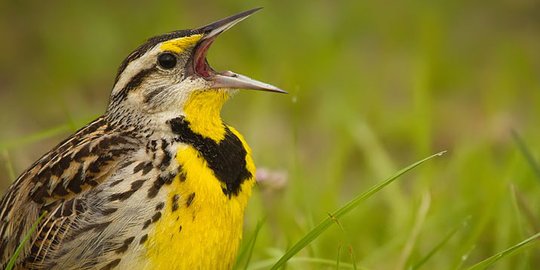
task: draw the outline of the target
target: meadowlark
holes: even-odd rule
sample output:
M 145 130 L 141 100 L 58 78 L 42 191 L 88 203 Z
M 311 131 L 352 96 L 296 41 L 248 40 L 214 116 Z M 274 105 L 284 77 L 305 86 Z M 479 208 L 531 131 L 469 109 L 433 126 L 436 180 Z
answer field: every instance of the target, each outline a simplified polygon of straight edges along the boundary
M 75 133 L 37 161 L 12 184 L 0 202 L 0 266 L 4 269 L 25 236 L 31 235 L 16 258 L 15 269 L 232 269 L 241 237 L 244 212 L 254 181 L 255 169 L 250 149 L 239 132 L 222 121 L 220 113 L 223 104 L 238 89 L 251 89 L 284 92 L 278 88 L 229 71 L 217 72 L 209 66 L 206 56 L 209 47 L 220 34 L 258 10 L 253 9 L 196 29 L 175 31 L 151 38 L 130 54 L 120 65 L 106 113 Z M 33 224 L 38 224 L 34 233 L 28 234 Z

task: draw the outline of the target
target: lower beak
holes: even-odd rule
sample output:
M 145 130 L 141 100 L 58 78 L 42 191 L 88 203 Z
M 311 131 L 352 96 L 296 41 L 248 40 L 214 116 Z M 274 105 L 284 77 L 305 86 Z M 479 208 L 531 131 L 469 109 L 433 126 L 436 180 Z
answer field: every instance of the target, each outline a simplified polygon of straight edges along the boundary
M 194 50 L 190 63 L 192 72 L 210 82 L 211 82 L 210 88 L 221 88 L 244 89 L 262 90 L 267 91 L 283 93 L 287 93 L 287 92 L 275 86 L 255 80 L 243 75 L 237 74 L 231 71 L 218 72 L 212 69 L 209 65 L 206 56 L 209 48 L 217 36 L 229 29 L 252 14 L 261 9 L 262 8 L 256 8 L 226 18 L 200 28 L 194 31 L 204 35 L 199 41 Z

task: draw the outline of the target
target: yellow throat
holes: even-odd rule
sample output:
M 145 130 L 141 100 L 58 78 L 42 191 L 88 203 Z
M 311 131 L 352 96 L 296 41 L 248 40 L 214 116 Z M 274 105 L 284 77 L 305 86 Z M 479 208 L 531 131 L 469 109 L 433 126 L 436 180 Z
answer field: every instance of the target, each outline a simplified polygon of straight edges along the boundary
M 211 146 L 215 144 L 217 156 L 222 155 L 223 160 L 213 160 L 203 155 L 200 146 L 187 144 L 178 147 L 176 158 L 181 170 L 167 190 L 168 195 L 162 216 L 151 231 L 145 244 L 148 262 L 146 269 L 232 269 L 242 234 L 244 211 L 254 183 L 255 167 L 251 157 L 251 151 L 244 139 L 234 128 L 224 125 L 220 117 L 220 109 L 229 96 L 224 90 L 196 92 L 192 94 L 184 107 L 186 128 L 193 132 L 191 136 Z M 229 174 L 241 171 L 238 186 L 225 181 L 232 179 Z M 220 165 L 239 167 L 244 167 L 243 170 L 218 170 Z M 242 157 L 237 153 L 244 153 L 243 160 L 229 160 L 235 157 Z M 234 153 L 226 153 L 229 151 L 237 151 Z

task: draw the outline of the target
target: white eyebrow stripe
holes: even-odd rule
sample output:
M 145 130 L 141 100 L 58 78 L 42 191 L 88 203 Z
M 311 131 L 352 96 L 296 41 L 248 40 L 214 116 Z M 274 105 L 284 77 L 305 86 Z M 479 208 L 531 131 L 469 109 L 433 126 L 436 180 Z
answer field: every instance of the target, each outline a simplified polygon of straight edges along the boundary
M 112 97 L 119 93 L 123 89 L 124 89 L 129 82 L 142 70 L 149 68 L 155 64 L 155 57 L 161 51 L 157 45 L 151 49 L 141 56 L 135 60 L 131 61 L 120 75 L 112 91 Z

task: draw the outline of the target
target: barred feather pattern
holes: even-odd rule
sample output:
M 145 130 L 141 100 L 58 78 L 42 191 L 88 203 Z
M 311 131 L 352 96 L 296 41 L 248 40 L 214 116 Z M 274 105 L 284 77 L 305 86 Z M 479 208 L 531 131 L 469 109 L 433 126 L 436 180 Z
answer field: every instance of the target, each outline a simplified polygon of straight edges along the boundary
M 17 259 L 16 269 L 106 269 L 118 265 L 121 256 L 129 247 L 136 235 L 141 235 L 141 225 L 155 213 L 154 206 L 141 205 L 142 197 L 158 196 L 159 186 L 171 181 L 178 169 L 171 160 L 176 150 L 175 146 L 164 139 L 152 140 L 150 134 L 126 127 L 115 128 L 105 117 L 100 117 L 73 135 L 46 154 L 21 175 L 9 189 L 0 202 L 0 267 L 4 268 L 25 235 L 43 212 L 47 213 Z M 122 218 L 122 222 L 114 222 Z M 141 189 L 149 191 L 144 193 Z

